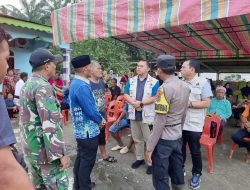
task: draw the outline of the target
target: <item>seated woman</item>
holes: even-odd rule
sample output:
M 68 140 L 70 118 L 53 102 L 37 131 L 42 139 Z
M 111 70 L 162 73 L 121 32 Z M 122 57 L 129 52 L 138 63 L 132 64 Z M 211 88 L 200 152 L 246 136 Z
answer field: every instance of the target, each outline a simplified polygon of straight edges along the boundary
M 218 136 L 220 136 L 228 118 L 232 115 L 231 105 L 229 101 L 225 98 L 226 96 L 226 88 L 219 86 L 221 87 L 217 87 L 215 91 L 215 96 L 216 97 L 212 98 L 210 106 L 207 111 L 208 114 L 215 114 L 219 115 L 222 120 L 221 123 Z
M 241 115 L 244 111 L 246 107 L 250 104 L 250 94 L 248 94 L 247 99 L 242 100 L 242 102 L 241 102 L 237 105 L 235 106 L 234 104 L 232 107 L 232 111 L 235 119 L 238 121 L 237 126 L 241 127 L 239 126 L 241 126 L 240 122 L 241 123 L 240 119 Z
M 235 143 L 239 145 L 239 147 L 245 147 L 247 149 L 246 162 L 246 163 L 250 164 L 250 142 L 247 142 L 242 139 L 245 138 L 250 138 L 250 105 L 248 105 L 245 110 L 242 114 L 241 120 L 242 122 L 242 126 L 241 124 L 242 129 L 238 130 L 235 134 L 232 135 L 232 139 Z
M 14 114 L 17 114 L 19 111 L 16 104 L 14 102 L 14 98 L 12 94 L 10 92 L 7 96 L 7 100 L 6 98 L 5 102 L 8 112 L 10 118 L 16 118 Z

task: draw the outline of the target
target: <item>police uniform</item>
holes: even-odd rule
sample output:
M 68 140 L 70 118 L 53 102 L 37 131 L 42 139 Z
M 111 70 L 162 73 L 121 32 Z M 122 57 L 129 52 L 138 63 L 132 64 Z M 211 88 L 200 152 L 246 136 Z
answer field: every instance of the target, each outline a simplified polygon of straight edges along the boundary
M 68 189 L 68 177 L 66 171 L 59 171 L 60 167 L 60 158 L 64 156 L 65 151 L 64 148 L 64 144 L 60 109 L 59 102 L 57 101 L 55 92 L 53 88 L 45 78 L 40 75 L 33 73 L 32 77 L 24 84 L 20 94 L 20 126 L 22 137 L 22 143 L 25 157 L 31 167 L 31 172 L 34 184 L 36 189 L 41 189 L 64 190 Z M 62 59 L 53 55 L 45 49 L 38 49 L 31 54 L 30 63 L 33 68 L 43 65 L 52 61 L 57 63 L 62 61 Z
M 184 121 L 185 115 L 186 110 L 188 105 L 188 99 L 190 91 L 187 85 L 177 77 L 172 74 L 169 77 L 162 85 L 159 89 L 157 95 L 158 99 L 155 104 L 155 109 L 156 115 L 154 120 L 154 124 L 153 131 L 148 141 L 147 146 L 147 151 L 152 152 L 153 176 L 153 184 L 156 190 L 169 190 L 169 176 L 170 176 L 172 185 L 172 189 L 180 189 L 184 188 L 184 176 L 182 168 L 183 157 L 182 156 L 182 125 Z M 164 70 L 175 70 L 175 57 L 168 55 L 163 55 L 158 57 L 157 62 L 157 67 Z

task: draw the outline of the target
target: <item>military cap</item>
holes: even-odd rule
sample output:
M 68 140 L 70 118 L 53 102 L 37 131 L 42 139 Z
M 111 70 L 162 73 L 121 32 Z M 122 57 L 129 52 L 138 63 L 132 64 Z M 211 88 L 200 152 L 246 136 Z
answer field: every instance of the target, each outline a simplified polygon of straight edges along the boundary
M 71 63 L 75 69 L 87 66 L 88 65 L 91 63 L 89 55 L 84 55 L 76 57 L 71 60 Z
M 170 67 L 175 67 L 176 65 L 176 60 L 174 56 L 168 55 L 160 55 L 157 59 L 157 65 L 156 63 L 157 68 L 166 69 L 168 69 Z
M 56 62 L 54 63 L 58 64 L 63 62 L 63 57 L 60 55 L 54 55 L 49 51 L 46 49 L 41 48 L 37 49 L 33 52 L 32 53 L 30 57 L 29 62 L 33 69 L 40 66 L 45 65 L 47 63 L 52 62 Z

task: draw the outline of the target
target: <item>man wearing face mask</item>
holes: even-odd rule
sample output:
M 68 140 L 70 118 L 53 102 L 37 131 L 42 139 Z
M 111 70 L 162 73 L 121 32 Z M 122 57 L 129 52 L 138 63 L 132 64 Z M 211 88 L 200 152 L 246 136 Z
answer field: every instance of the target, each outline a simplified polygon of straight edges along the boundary
M 187 109 L 190 90 L 186 84 L 175 76 L 174 75 L 176 67 L 176 58 L 170 55 L 162 55 L 157 58 L 157 66 L 160 79 L 164 81 L 157 93 L 157 100 L 155 103 L 155 109 L 156 115 L 155 115 L 153 131 L 147 143 L 147 151 L 146 153 L 147 161 L 153 165 L 153 185 L 156 190 L 170 190 L 169 177 L 171 178 L 171 182 L 172 190 L 184 190 L 185 188 L 184 176 L 182 168 L 183 163 L 182 148 L 182 128 L 185 118 L 185 114 Z
M 33 73 L 31 77 L 24 85 L 20 94 L 20 128 L 23 136 L 22 141 L 23 149 L 27 160 L 31 167 L 31 172 L 34 184 L 36 189 L 64 190 L 68 189 L 68 177 L 65 169 L 69 166 L 68 158 L 65 154 L 65 144 L 63 138 L 63 134 L 60 107 L 60 105 L 56 97 L 55 91 L 48 81 L 51 77 L 55 76 L 56 70 L 56 65 L 62 62 L 63 58 L 58 55 L 54 55 L 46 49 L 36 49 L 31 55 L 29 61 L 32 67 Z

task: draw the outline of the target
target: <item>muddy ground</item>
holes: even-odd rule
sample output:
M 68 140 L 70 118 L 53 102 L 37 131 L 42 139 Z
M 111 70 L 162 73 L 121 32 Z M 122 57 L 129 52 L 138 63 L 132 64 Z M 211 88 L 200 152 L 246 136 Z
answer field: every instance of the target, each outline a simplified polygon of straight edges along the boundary
M 234 156 L 232 160 L 228 159 L 232 143 L 230 135 L 239 129 L 227 126 L 224 131 L 224 145 L 220 145 L 218 141 L 215 147 L 214 160 L 214 170 L 213 174 L 209 174 L 207 170 L 207 154 L 206 149 L 202 149 L 203 157 L 203 170 L 202 181 L 200 189 L 203 190 L 250 190 L 250 164 L 245 164 L 245 156 L 246 150 L 237 148 Z M 146 174 L 146 165 L 136 170 L 130 167 L 135 158 L 135 157 L 132 151 L 122 156 L 119 152 L 112 151 L 109 149 L 116 145 L 115 141 L 111 138 L 109 143 L 107 145 L 107 149 L 110 155 L 115 156 L 119 162 L 111 164 L 100 160 L 100 154 L 98 153 L 96 164 L 92 174 L 92 180 L 96 182 L 95 190 L 153 190 L 151 176 Z M 72 125 L 69 121 L 64 129 L 64 133 L 66 145 L 66 150 L 71 159 L 71 166 L 68 170 L 70 178 L 70 190 L 72 189 L 73 181 L 72 173 L 74 160 L 76 155 L 76 144 L 72 132 Z M 187 174 L 185 178 L 187 183 L 191 176 L 191 160 L 190 155 L 187 158 L 186 168 Z M 19 130 L 17 124 L 17 119 L 12 121 L 17 138 L 19 142 Z M 128 132 L 124 130 L 123 139 L 125 143 L 129 142 Z

